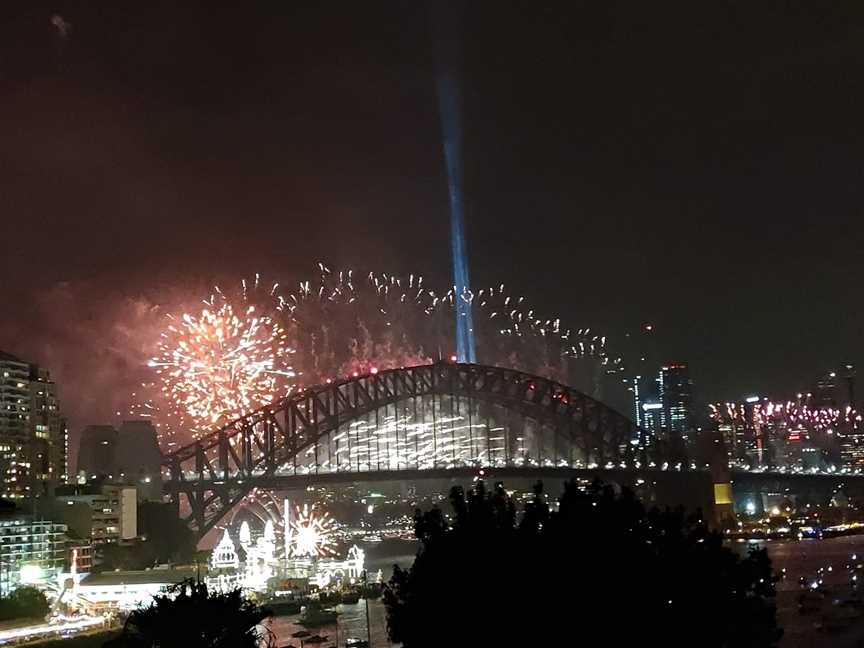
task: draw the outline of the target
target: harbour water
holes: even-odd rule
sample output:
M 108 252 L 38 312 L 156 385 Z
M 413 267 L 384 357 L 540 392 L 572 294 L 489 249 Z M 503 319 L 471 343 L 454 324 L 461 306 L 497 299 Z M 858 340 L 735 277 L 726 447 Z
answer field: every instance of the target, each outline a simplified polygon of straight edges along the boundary
M 857 562 L 864 563 L 864 534 L 820 540 L 778 541 L 735 544 L 734 549 L 743 554 L 751 547 L 766 547 L 777 574 L 785 570 L 785 576 L 777 585 L 778 620 L 785 631 L 779 648 L 855 647 L 864 645 L 864 613 L 839 629 L 827 630 L 825 620 L 851 595 L 848 566 Z M 327 638 L 317 646 L 322 648 L 343 647 L 347 638 L 367 639 L 365 600 L 358 603 L 338 606 L 339 615 L 337 623 L 309 630 L 313 633 Z M 414 557 L 410 547 L 399 547 L 399 552 L 370 551 L 367 566 L 369 573 L 374 575 L 380 569 L 384 578 L 389 579 L 394 564 L 409 566 Z M 276 638 L 276 647 L 301 647 L 301 640 L 290 635 L 305 629 L 297 623 L 299 614 L 273 618 L 268 624 Z M 821 567 L 825 596 L 820 610 L 802 614 L 798 604 L 802 589 L 799 581 L 802 576 L 809 583 L 815 579 Z M 386 613 L 382 602 L 378 600 L 369 604 L 369 633 L 373 648 L 391 647 L 386 630 Z
M 303 645 L 313 647 L 310 643 L 301 644 L 305 639 L 290 637 L 296 632 L 305 630 L 326 638 L 326 641 L 316 645 L 322 648 L 343 647 L 347 638 L 355 638 L 365 640 L 371 635 L 371 646 L 379 648 L 392 646 L 388 638 L 386 628 L 386 612 L 381 600 L 371 600 L 369 608 L 369 632 L 367 636 L 366 603 L 363 599 L 356 604 L 338 605 L 336 608 L 339 613 L 336 623 L 316 628 L 307 629 L 297 623 L 299 615 L 280 616 L 269 620 L 268 626 L 275 636 L 275 646 L 282 648 L 290 646 L 299 648 Z
M 366 604 L 364 599 L 355 604 L 340 605 L 336 608 L 339 613 L 337 623 L 309 630 L 313 634 L 317 634 L 328 639 L 324 642 L 316 645 L 321 648 L 344 647 L 347 638 L 367 639 Z M 411 542 L 387 543 L 383 545 L 368 545 L 363 548 L 367 551 L 366 568 L 369 575 L 374 575 L 380 570 L 384 579 L 388 581 L 392 573 L 394 564 L 407 568 L 413 561 L 417 543 Z M 275 646 L 281 648 L 290 646 L 300 648 L 301 638 L 291 638 L 292 634 L 306 629 L 297 623 L 300 615 L 277 616 L 269 621 L 268 626 L 275 636 Z M 369 607 L 369 632 L 372 648 L 382 648 L 394 645 L 390 643 L 387 634 L 385 609 L 381 600 L 372 600 Z M 316 644 L 302 644 L 314 648 Z
M 779 648 L 839 648 L 864 646 L 864 613 L 859 615 L 844 603 L 854 597 L 848 567 L 864 562 L 864 534 L 820 540 L 774 541 L 736 545 L 743 553 L 749 546 L 766 547 L 776 573 L 780 574 L 785 569 L 785 577 L 777 583 L 777 599 L 778 621 L 785 630 Z M 799 608 L 799 599 L 803 590 L 799 580 L 803 577 L 808 585 L 818 578 L 824 579 L 820 595 L 814 597 L 819 603 L 806 613 Z M 843 623 L 830 628 L 834 619 L 841 614 L 847 617 Z

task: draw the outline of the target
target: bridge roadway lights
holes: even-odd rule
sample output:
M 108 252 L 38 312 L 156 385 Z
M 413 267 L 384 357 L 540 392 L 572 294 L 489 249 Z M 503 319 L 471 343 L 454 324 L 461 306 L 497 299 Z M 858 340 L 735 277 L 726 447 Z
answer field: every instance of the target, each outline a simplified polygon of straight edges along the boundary
M 825 475 L 737 472 L 732 473 L 729 482 L 717 482 L 708 472 L 619 469 L 594 470 L 571 468 L 504 467 L 500 468 L 485 467 L 483 478 L 487 483 L 514 480 L 544 481 L 548 494 L 555 496 L 561 482 L 571 479 L 598 479 L 614 485 L 639 488 L 638 480 L 643 479 L 651 485 L 655 498 L 646 505 L 671 506 L 681 505 L 691 509 L 702 508 L 708 522 L 715 525 L 733 511 L 734 503 L 763 495 L 784 495 L 809 498 L 827 504 L 835 493 L 841 491 L 851 498 L 864 499 L 864 475 Z M 277 490 L 302 490 L 311 485 L 397 481 L 450 480 L 455 484 L 470 485 L 479 472 L 479 468 L 456 468 L 451 469 L 387 471 L 358 473 L 323 473 L 316 475 L 274 475 L 252 478 L 255 487 Z M 164 482 L 164 492 L 172 498 L 179 512 L 178 483 Z M 199 487 L 204 490 L 214 486 L 204 481 Z
M 713 525 L 715 520 L 713 501 L 712 479 L 707 472 L 624 469 L 592 469 L 537 467 L 513 467 L 493 468 L 485 467 L 482 479 L 490 485 L 500 481 L 506 484 L 523 481 L 526 489 L 531 482 L 542 481 L 548 494 L 555 498 L 563 489 L 563 483 L 571 479 L 590 480 L 598 479 L 616 488 L 626 487 L 647 496 L 646 506 L 683 507 L 688 510 L 702 510 L 707 522 Z M 310 486 L 323 486 L 349 483 L 412 482 L 431 480 L 447 480 L 453 485 L 470 486 L 479 474 L 479 468 L 467 468 L 385 471 L 373 471 L 361 473 L 321 473 L 317 475 L 275 475 L 252 478 L 253 488 L 279 491 L 304 490 Z M 232 489 L 233 485 L 230 481 L 219 484 L 194 483 L 195 487 L 205 491 L 217 487 Z M 179 501 L 175 484 L 165 482 L 165 492 Z M 249 480 L 240 480 L 243 486 L 249 485 Z
M 503 482 L 514 479 L 550 481 L 575 479 L 588 480 L 598 479 L 610 485 L 624 487 L 638 486 L 640 479 L 651 485 L 668 484 L 674 488 L 681 488 L 684 483 L 711 484 L 708 472 L 640 469 L 600 469 L 510 466 L 512 467 L 472 467 L 378 471 L 324 473 L 297 475 L 264 475 L 248 479 L 187 482 L 192 486 L 206 490 L 223 486 L 227 488 L 249 485 L 257 489 L 284 490 L 301 490 L 307 487 L 349 483 L 371 483 L 401 481 L 415 481 L 448 479 L 460 483 L 471 483 L 478 476 L 488 483 Z M 176 482 L 164 482 L 164 493 L 174 495 L 181 489 Z
M 742 505 L 744 501 L 762 500 L 762 496 L 778 496 L 787 497 L 793 500 L 803 498 L 815 505 L 827 506 L 836 494 L 841 493 L 853 501 L 864 501 L 864 475 L 760 473 L 743 471 L 732 473 L 733 491 L 735 502 Z

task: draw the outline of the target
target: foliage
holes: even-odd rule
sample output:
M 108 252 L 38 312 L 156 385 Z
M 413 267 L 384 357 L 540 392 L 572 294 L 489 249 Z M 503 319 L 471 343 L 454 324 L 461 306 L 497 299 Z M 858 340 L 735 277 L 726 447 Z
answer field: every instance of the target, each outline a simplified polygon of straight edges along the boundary
M 105 644 L 106 648 L 254 648 L 273 645 L 268 631 L 258 625 L 271 613 L 245 598 L 239 589 L 227 593 L 209 592 L 205 584 L 190 579 L 176 585 L 169 594 L 155 597 L 150 606 L 133 611 L 128 618 L 119 637 Z
M 378 583 L 369 583 L 362 585 L 357 589 L 360 598 L 375 600 L 382 596 L 383 585 Z
M 100 548 L 100 556 L 101 562 L 98 566 L 98 571 L 129 570 L 142 570 L 153 566 L 156 562 L 155 554 L 148 542 L 140 542 L 129 546 L 113 544 L 107 544 Z
M 102 571 L 125 570 L 142 570 L 158 564 L 173 563 L 190 563 L 197 557 L 194 534 L 178 517 L 170 504 L 155 502 L 143 502 L 138 505 L 138 527 L 142 540 L 132 545 L 105 545 L 100 551 L 101 562 L 98 569 Z
M 45 596 L 40 590 L 34 587 L 24 586 L 16 589 L 7 597 L 0 599 L 0 620 L 6 620 L 22 618 L 43 618 L 48 614 L 49 605 Z
M 196 548 L 195 536 L 185 523 L 178 516 L 172 504 L 156 502 L 141 502 L 138 507 L 138 527 L 139 533 L 146 538 L 146 542 L 157 563 L 188 563 L 193 560 Z
M 453 515 L 450 519 L 437 508 L 415 515 L 415 531 L 422 545 L 410 570 L 396 569 L 384 593 L 390 638 L 408 648 L 449 645 L 572 645 L 575 638 L 600 640 L 599 645 L 644 645 L 754 648 L 772 646 L 779 637 L 774 606 L 774 577 L 766 551 L 755 551 L 743 560 L 722 545 L 722 537 L 709 531 L 697 516 L 687 516 L 681 511 L 647 511 L 629 490 L 617 495 L 611 487 L 596 484 L 582 491 L 574 482 L 566 485 L 557 511 L 551 513 L 540 484 L 521 516 L 500 483 L 490 494 L 481 482 L 466 495 L 459 487 L 450 492 Z

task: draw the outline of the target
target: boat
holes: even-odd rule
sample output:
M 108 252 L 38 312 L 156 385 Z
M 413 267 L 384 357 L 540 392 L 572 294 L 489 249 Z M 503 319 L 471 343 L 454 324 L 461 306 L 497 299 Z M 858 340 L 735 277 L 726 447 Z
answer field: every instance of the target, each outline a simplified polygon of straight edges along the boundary
M 281 600 L 277 599 L 263 602 L 262 607 L 272 611 L 275 616 L 283 616 L 295 614 L 299 614 L 301 611 L 301 602 L 296 600 L 286 599 Z
M 321 608 L 319 605 L 311 604 L 306 607 L 302 617 L 296 622 L 305 627 L 314 628 L 335 623 L 339 614 L 334 610 Z
M 358 638 L 350 637 L 346 639 L 345 648 L 369 648 L 369 642 Z
M 324 643 L 329 639 L 327 637 L 315 634 L 305 639 L 304 643 L 315 644 Z

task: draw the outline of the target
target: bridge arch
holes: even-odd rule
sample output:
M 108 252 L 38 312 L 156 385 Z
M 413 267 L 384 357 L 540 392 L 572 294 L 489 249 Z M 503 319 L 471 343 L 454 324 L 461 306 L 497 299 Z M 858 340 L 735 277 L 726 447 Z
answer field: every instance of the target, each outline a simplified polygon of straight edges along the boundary
M 187 521 L 203 536 L 258 484 L 271 483 L 276 476 L 307 477 L 310 483 L 320 476 L 342 473 L 361 475 L 475 467 L 519 468 L 554 468 L 616 465 L 645 459 L 648 439 L 628 418 L 587 395 L 552 380 L 501 367 L 440 362 L 434 364 L 381 371 L 305 389 L 228 424 L 163 457 L 168 476 L 165 487 L 175 503 L 188 512 Z

